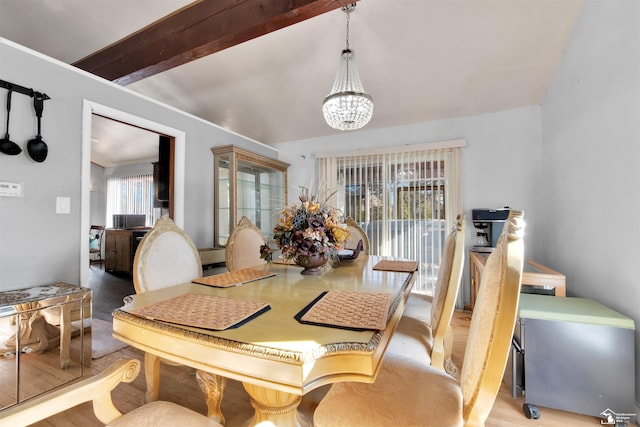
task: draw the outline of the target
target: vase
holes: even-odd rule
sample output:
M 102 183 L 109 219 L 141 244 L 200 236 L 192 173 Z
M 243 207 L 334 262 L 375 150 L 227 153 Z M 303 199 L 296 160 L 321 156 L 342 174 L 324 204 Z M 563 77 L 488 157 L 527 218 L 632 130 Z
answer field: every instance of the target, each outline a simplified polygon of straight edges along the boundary
M 295 263 L 303 268 L 300 274 L 307 275 L 317 275 L 322 273 L 322 267 L 327 261 L 323 253 L 319 253 L 312 255 L 298 255 L 295 259 Z

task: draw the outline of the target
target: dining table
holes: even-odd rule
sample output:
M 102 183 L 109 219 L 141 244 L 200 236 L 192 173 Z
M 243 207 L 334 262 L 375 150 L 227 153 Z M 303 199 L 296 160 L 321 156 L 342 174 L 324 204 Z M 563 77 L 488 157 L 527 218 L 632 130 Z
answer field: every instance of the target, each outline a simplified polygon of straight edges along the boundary
M 145 364 L 161 359 L 198 369 L 198 380 L 207 400 L 209 416 L 219 421 L 224 421 L 220 406 L 226 378 L 240 381 L 250 397 L 254 412 L 244 425 L 257 425 L 263 422 L 278 426 L 306 426 L 312 422 L 297 409 L 303 395 L 321 386 L 342 381 L 374 382 L 380 369 L 385 351 L 401 317 L 415 279 L 417 262 L 370 255 L 361 255 L 355 260 L 340 263 L 336 268 L 325 264 L 323 273 L 316 275 L 301 275 L 301 267 L 288 263 L 273 262 L 246 269 L 250 274 L 243 279 L 240 271 L 194 279 L 194 281 L 131 296 L 123 306 L 113 312 L 113 337 L 145 352 Z M 234 324 L 233 314 L 241 312 L 250 315 Z

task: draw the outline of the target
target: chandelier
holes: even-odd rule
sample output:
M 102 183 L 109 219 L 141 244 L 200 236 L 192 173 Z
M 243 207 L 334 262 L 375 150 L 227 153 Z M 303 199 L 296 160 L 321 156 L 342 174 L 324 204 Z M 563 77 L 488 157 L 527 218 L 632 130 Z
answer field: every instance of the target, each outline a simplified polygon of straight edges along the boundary
M 358 73 L 354 53 L 349 47 L 349 22 L 350 14 L 355 8 L 355 2 L 342 8 L 347 17 L 346 34 L 346 48 L 342 51 L 339 68 L 330 94 L 326 96 L 323 102 L 323 112 L 326 122 L 333 128 L 340 130 L 353 130 L 361 128 L 369 122 L 373 113 L 373 99 L 364 89 Z

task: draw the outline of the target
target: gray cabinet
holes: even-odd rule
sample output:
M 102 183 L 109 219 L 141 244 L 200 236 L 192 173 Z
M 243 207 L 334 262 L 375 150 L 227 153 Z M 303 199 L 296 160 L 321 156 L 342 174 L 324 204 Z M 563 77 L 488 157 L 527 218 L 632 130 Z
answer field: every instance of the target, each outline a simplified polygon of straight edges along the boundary
M 619 414 L 634 413 L 635 346 L 634 341 L 635 326 L 633 320 L 595 301 L 582 298 L 559 298 L 541 295 L 521 294 L 511 359 L 513 364 L 507 369 L 505 377 L 514 395 L 523 392 L 526 404 L 533 405 L 600 417 L 606 417 L 605 410 Z

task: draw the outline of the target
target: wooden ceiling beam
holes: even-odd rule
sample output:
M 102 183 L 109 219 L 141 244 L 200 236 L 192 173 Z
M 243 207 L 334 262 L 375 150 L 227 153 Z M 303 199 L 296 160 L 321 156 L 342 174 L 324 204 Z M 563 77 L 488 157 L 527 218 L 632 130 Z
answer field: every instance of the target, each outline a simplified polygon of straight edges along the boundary
M 77 67 L 122 85 L 126 85 L 233 46 L 354 2 L 356 0 L 202 0 L 189 5 L 159 20 L 135 33 L 72 64 Z

